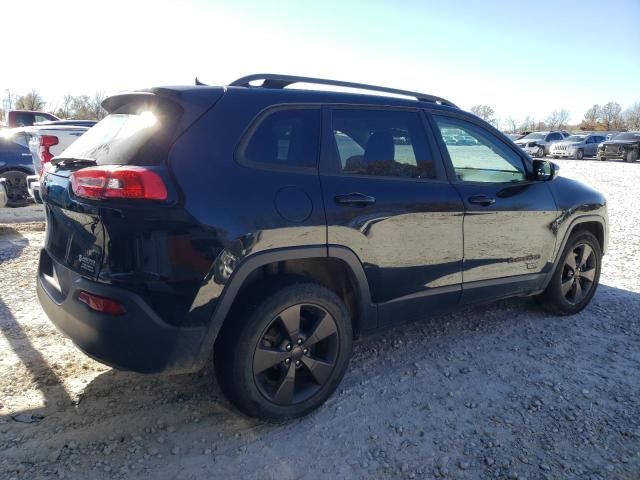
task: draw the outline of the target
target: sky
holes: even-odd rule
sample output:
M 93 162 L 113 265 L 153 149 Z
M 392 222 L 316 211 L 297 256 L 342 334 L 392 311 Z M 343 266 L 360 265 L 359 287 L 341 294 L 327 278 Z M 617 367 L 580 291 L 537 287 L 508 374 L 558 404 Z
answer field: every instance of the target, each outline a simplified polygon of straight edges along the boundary
M 447 98 L 467 110 L 478 103 L 492 105 L 498 117 L 521 120 L 528 115 L 542 121 L 552 110 L 566 108 L 576 124 L 591 105 L 615 100 L 625 108 L 640 100 L 640 0 L 542 0 L 366 1 L 352 0 L 312 2 L 299 1 L 142 1 L 2 0 L 3 63 L 0 72 L 0 97 L 4 97 L 6 88 L 19 95 L 36 88 L 54 110 L 66 92 L 76 95 L 101 90 L 107 93 L 163 85 L 192 84 L 196 75 L 207 84 L 223 85 L 250 73 L 279 73 L 336 79 L 419 91 Z

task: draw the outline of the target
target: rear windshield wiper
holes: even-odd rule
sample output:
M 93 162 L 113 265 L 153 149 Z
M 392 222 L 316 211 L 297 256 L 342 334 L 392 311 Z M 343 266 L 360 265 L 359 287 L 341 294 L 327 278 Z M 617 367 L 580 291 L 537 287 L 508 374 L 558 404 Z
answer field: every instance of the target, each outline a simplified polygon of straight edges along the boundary
M 94 159 L 79 157 L 55 157 L 51 160 L 51 164 L 55 166 L 63 166 L 61 167 L 77 164 L 85 163 L 89 163 L 95 165 L 96 161 Z

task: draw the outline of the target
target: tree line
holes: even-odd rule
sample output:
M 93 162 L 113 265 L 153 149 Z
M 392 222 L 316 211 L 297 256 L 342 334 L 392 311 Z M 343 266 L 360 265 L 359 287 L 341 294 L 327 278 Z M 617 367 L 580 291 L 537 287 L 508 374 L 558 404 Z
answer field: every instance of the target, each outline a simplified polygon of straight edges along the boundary
M 10 90 L 6 90 L 0 109 L 0 121 L 5 121 L 5 113 L 10 110 L 24 110 L 47 111 L 62 119 L 87 120 L 100 120 L 108 114 L 102 107 L 102 102 L 105 98 L 104 91 L 97 91 L 92 95 L 83 94 L 75 96 L 69 93 L 65 94 L 61 102 L 53 105 L 47 103 L 39 92 L 33 90 L 23 95 L 15 94 Z
M 589 131 L 615 131 L 640 130 L 640 100 L 632 105 L 624 111 L 619 103 L 609 102 L 603 105 L 595 104 L 586 111 L 580 123 L 576 124 L 570 124 L 570 114 L 566 109 L 554 110 L 543 120 L 537 120 L 529 115 L 521 121 L 517 121 L 512 116 L 501 119 L 497 118 L 495 110 L 490 105 L 476 105 L 471 108 L 471 112 L 500 129 L 508 133 L 513 133 L 546 130 L 558 130 L 567 129 Z

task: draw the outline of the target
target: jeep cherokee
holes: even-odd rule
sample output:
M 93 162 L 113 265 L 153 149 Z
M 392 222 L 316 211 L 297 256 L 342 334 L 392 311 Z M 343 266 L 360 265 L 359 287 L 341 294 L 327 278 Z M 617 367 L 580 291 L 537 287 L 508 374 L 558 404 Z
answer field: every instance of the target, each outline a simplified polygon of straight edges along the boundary
M 37 284 L 38 297 L 48 317 L 88 355 L 113 367 L 140 372 L 194 372 L 213 360 L 218 381 L 227 396 L 242 412 L 267 419 L 293 418 L 312 411 L 330 396 L 345 374 L 354 338 L 456 308 L 513 296 L 535 296 L 544 307 L 563 316 L 583 310 L 595 293 L 608 234 L 604 196 L 577 182 L 558 176 L 555 164 L 530 157 L 491 125 L 436 96 L 360 84 L 280 75 L 252 75 L 222 87 L 197 86 L 157 88 L 114 95 L 103 102 L 110 114 L 49 164 L 41 184 L 47 219 L 46 241 L 40 257 Z M 398 95 L 392 96 L 285 88 L 296 83 L 331 85 Z M 469 142 L 445 142 L 444 137 L 471 138 Z

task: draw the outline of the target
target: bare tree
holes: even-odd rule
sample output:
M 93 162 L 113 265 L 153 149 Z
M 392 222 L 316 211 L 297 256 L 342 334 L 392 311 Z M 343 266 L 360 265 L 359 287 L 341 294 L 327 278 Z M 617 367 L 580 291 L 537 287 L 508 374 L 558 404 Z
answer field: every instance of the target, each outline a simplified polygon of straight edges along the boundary
M 66 93 L 63 98 L 62 106 L 56 110 L 56 115 L 61 118 L 67 119 L 72 116 L 72 110 L 71 108 L 73 103 L 74 97 L 70 93 Z
M 102 106 L 102 103 L 106 97 L 103 91 L 96 91 L 92 100 L 93 113 L 96 120 L 100 120 L 105 117 L 107 113 Z
M 487 105 L 476 105 L 471 108 L 471 112 L 486 121 L 493 124 L 496 121 L 494 117 L 495 111 L 491 106 Z
M 596 130 L 602 114 L 600 105 L 596 104 L 589 108 L 585 114 L 580 126 L 581 130 Z
M 570 114 L 565 108 L 561 110 L 554 110 L 545 120 L 547 125 L 549 129 L 554 130 L 559 130 L 567 127 L 569 122 Z
M 93 107 L 92 102 L 88 95 L 82 94 L 84 95 L 74 96 L 71 105 L 71 119 L 83 119 L 88 120 L 93 119 Z
M 505 128 L 507 133 L 516 133 L 518 130 L 518 124 L 516 120 L 513 117 L 509 116 L 504 121 Z
M 536 121 L 533 117 L 529 116 L 527 116 L 523 121 L 519 128 L 521 132 L 530 132 L 535 130 L 536 128 Z
M 631 130 L 640 130 L 640 102 L 636 102 L 624 112 L 624 118 L 627 127 Z
M 601 122 L 605 130 L 610 130 L 619 129 L 623 128 L 624 124 L 621 113 L 623 111 L 619 103 L 613 102 L 609 102 L 601 108 Z
M 13 109 L 14 107 L 14 100 L 15 100 L 10 89 L 6 89 L 5 92 L 5 96 L 3 100 L 3 105 L 5 110 L 8 111 Z
M 45 106 L 45 102 L 37 91 L 32 90 L 25 95 L 21 96 L 16 100 L 15 105 L 16 109 L 23 110 L 34 110 L 36 111 L 44 109 Z

